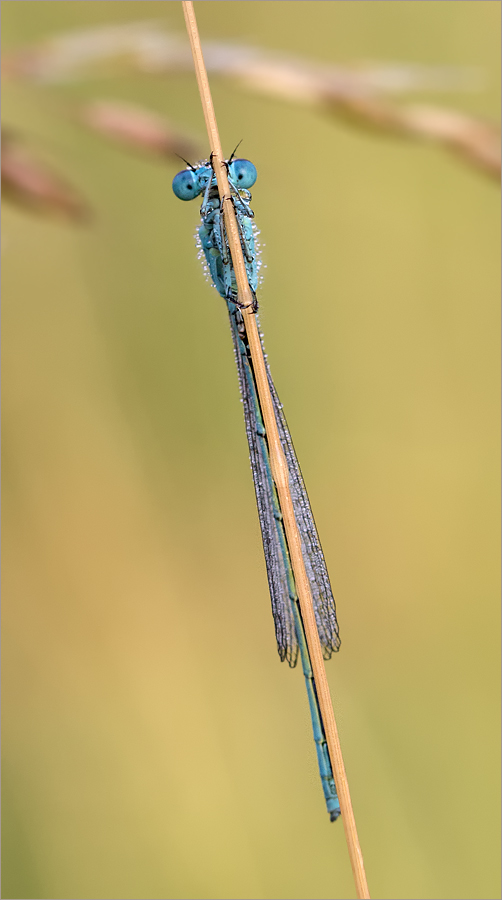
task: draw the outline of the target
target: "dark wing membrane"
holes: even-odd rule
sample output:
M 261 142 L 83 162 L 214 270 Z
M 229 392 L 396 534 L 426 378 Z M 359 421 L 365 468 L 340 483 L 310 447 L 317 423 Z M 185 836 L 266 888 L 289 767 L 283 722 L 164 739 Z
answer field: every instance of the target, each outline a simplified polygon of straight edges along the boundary
M 317 625 L 324 658 L 328 660 L 340 647 L 339 629 L 336 616 L 336 608 L 325 561 L 307 493 L 286 420 L 270 371 L 267 360 L 265 356 L 269 384 L 281 442 L 288 466 L 292 500 L 301 539 L 302 549 L 307 574 L 310 582 Z
M 292 668 L 296 665 L 298 654 L 298 642 L 295 627 L 292 604 L 296 599 L 296 590 L 287 548 L 279 503 L 270 468 L 269 454 L 250 355 L 241 314 L 233 303 L 229 301 L 228 306 L 241 394 L 244 408 L 245 424 L 264 550 L 278 650 L 281 660 L 286 659 Z

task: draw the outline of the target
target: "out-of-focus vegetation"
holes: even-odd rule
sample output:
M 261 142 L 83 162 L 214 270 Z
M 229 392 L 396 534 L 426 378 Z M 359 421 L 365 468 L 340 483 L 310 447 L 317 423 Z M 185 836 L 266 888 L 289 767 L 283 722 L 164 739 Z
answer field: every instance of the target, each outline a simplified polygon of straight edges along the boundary
M 128 55 L 51 82 L 13 65 L 66 32 L 156 20 L 166 31 L 183 35 L 182 5 L 174 2 L 3 2 L 3 112 L 10 177 L 23 204 L 4 203 L 2 238 L 3 330 L 3 898 L 347 898 L 354 892 L 341 823 L 329 825 L 320 791 L 301 674 L 278 663 L 225 306 L 203 278 L 193 242 L 198 206 L 177 201 L 169 187 L 186 147 L 205 155 L 203 119 L 193 73 L 186 69 L 140 71 Z M 483 166 L 465 151 L 463 164 L 434 144 L 402 140 L 381 121 L 364 130 L 315 103 L 290 102 L 214 70 L 211 84 L 224 147 L 231 151 L 238 140 L 259 171 L 252 202 L 265 246 L 266 275 L 259 297 L 268 353 L 308 486 L 337 598 L 343 648 L 328 670 L 372 897 L 490 898 L 499 896 L 498 458 L 499 454 L 499 195 L 492 168 L 499 102 L 499 4 L 494 2 L 342 2 L 196 2 L 201 37 L 347 69 L 477 72 L 471 84 L 411 84 L 412 95 L 370 94 L 380 109 L 444 111 L 480 133 L 491 164 Z M 19 174 L 40 188 L 38 199 L 20 196 Z

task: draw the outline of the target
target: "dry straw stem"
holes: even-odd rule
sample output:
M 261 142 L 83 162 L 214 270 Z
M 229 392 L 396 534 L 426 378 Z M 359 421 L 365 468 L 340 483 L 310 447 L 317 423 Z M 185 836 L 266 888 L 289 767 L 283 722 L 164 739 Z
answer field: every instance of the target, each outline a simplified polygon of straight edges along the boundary
M 183 6 L 212 154 L 212 162 L 217 181 L 238 291 L 239 302 L 244 305 L 243 314 L 267 436 L 272 472 L 278 493 L 307 640 L 329 751 L 338 792 L 345 832 L 358 898 L 370 898 L 350 796 L 315 618 L 311 593 L 301 550 L 301 544 L 290 493 L 288 470 L 279 437 L 256 320 L 252 307 L 252 297 L 248 282 L 224 160 L 192 2 L 184 0 Z

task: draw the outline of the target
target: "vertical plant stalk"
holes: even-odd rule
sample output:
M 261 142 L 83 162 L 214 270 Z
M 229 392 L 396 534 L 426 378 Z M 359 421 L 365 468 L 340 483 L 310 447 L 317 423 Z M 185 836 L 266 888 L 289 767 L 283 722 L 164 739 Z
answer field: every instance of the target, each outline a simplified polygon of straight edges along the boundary
M 362 855 L 357 832 L 336 724 L 315 618 L 312 598 L 302 554 L 300 537 L 294 513 L 289 484 L 289 474 L 279 437 L 255 315 L 252 308 L 253 299 L 248 281 L 217 125 L 192 2 L 183 0 L 182 4 L 208 133 L 213 165 L 223 210 L 224 221 L 238 290 L 239 303 L 243 305 L 242 312 L 251 353 L 269 449 L 272 474 L 277 488 L 308 646 L 328 747 L 340 804 L 341 812 L 358 898 L 370 898 Z

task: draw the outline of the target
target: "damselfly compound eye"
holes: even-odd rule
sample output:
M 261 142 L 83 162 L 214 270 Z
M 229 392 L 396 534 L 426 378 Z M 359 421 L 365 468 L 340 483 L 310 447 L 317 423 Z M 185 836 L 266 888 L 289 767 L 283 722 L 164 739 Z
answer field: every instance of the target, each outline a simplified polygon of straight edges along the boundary
M 180 199 L 186 201 L 190 200 L 199 195 L 201 191 L 198 179 L 194 171 L 190 170 L 183 170 L 174 177 L 172 184 L 172 188 L 175 195 Z
M 234 159 L 229 166 L 229 175 L 234 184 L 239 188 L 248 189 L 256 182 L 257 176 L 257 170 L 253 163 L 248 160 L 242 159 Z

